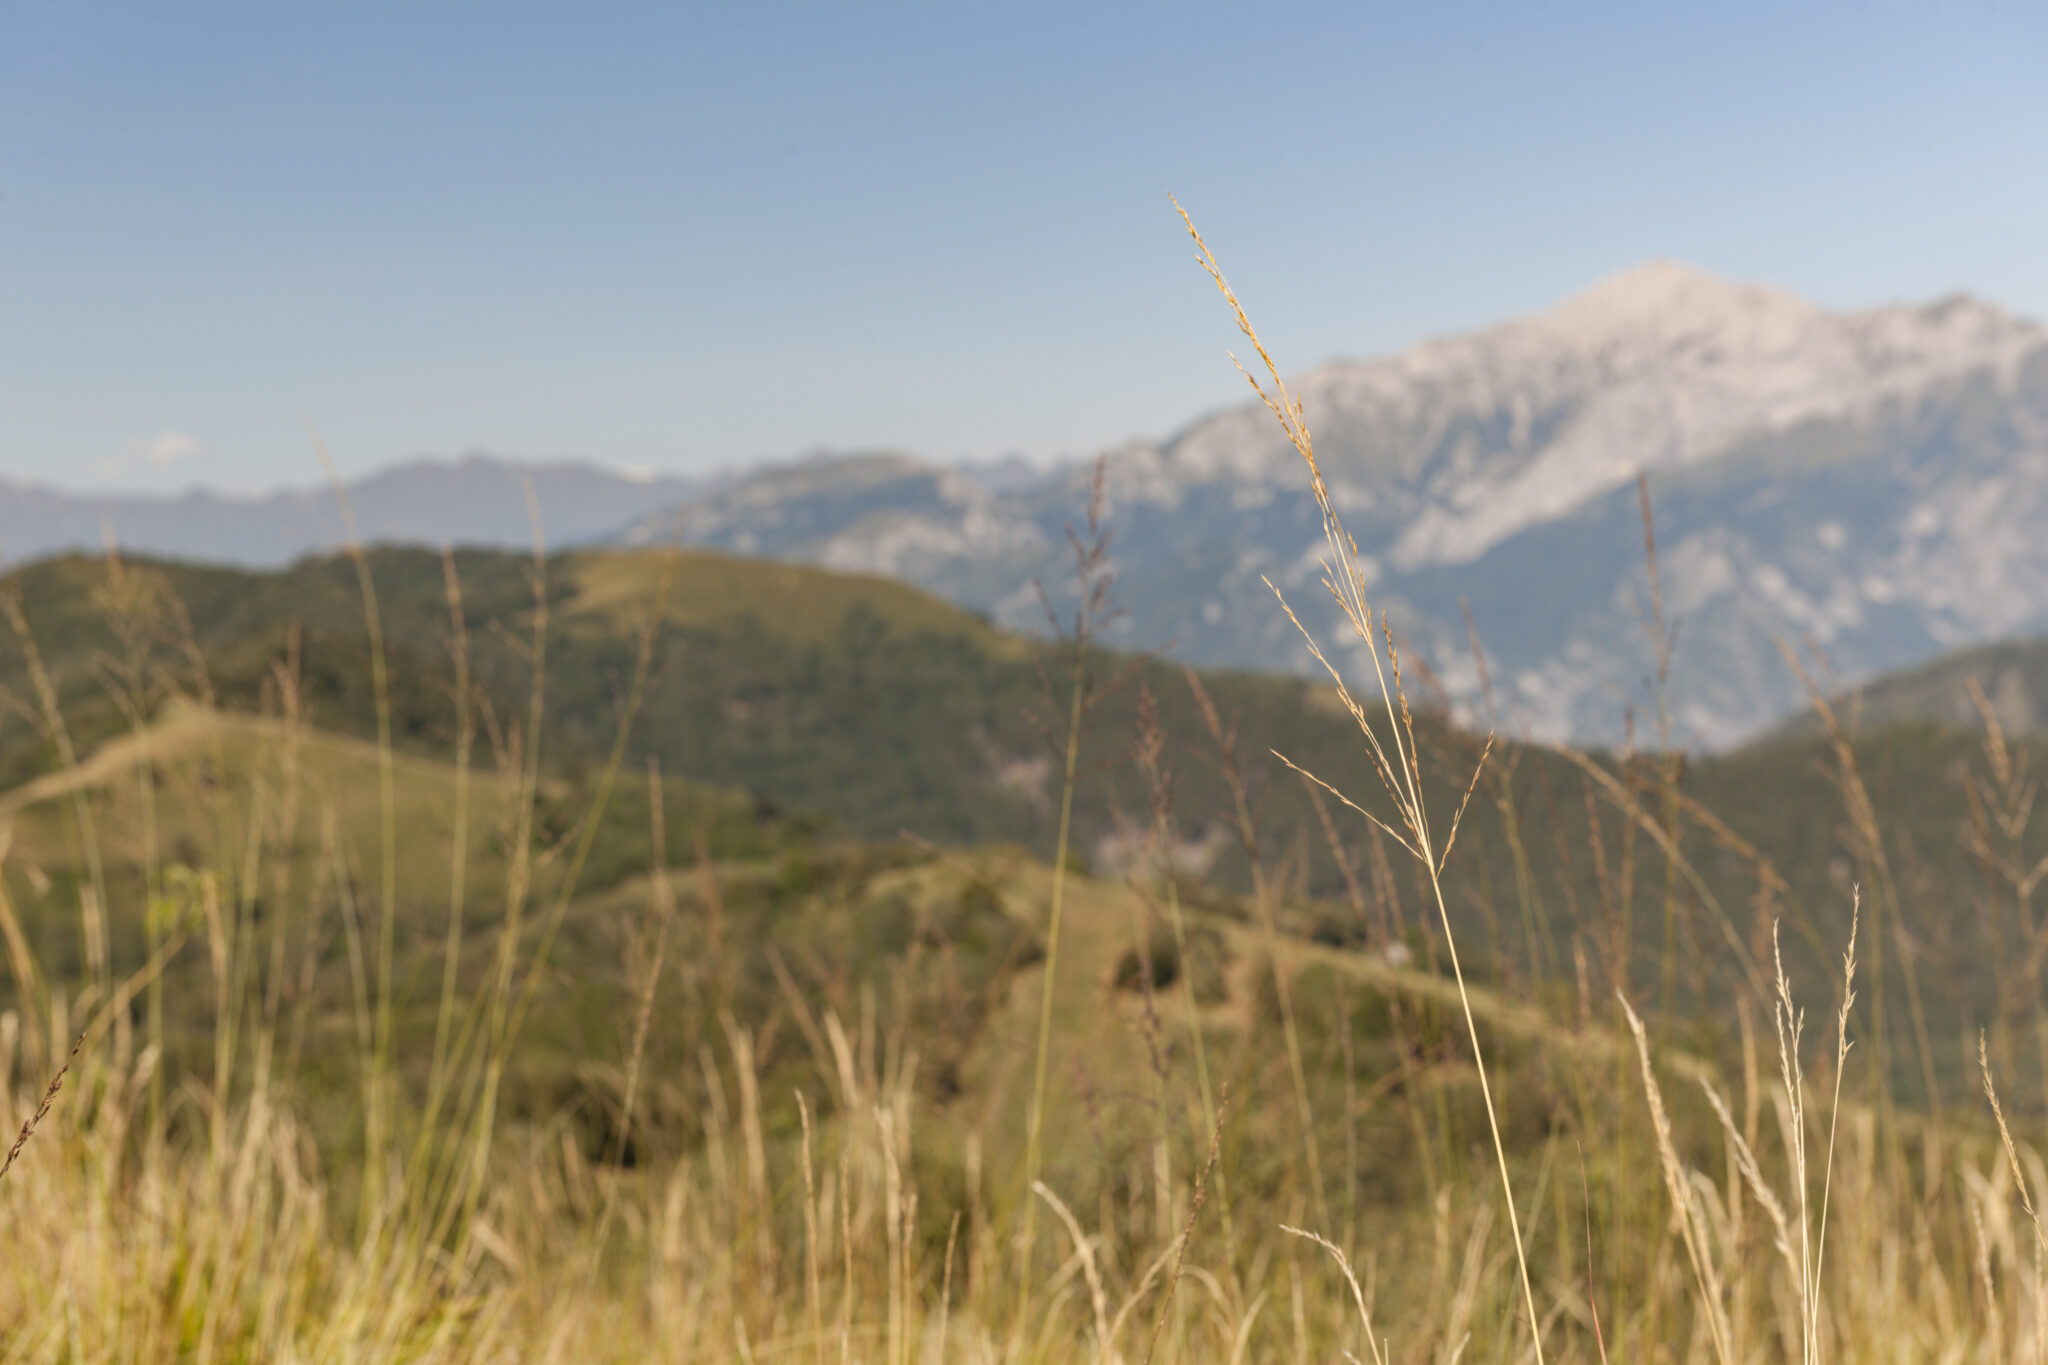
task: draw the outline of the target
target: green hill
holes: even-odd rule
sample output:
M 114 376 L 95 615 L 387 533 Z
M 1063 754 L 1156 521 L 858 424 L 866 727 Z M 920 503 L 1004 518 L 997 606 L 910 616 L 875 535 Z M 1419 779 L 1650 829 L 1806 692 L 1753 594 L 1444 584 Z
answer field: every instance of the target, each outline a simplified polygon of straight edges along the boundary
M 546 577 L 544 764 L 567 775 L 604 757 L 643 623 L 671 574 L 645 713 L 634 734 L 632 757 L 712 786 L 741 789 L 774 808 L 823 814 L 846 835 L 889 838 L 903 831 L 945 843 L 1049 842 L 1056 819 L 1059 751 L 1047 732 L 1063 739 L 1066 667 L 1058 650 L 996 631 L 980 618 L 896 583 L 703 553 L 576 553 L 551 560 Z M 81 752 L 128 728 L 110 689 L 131 653 L 149 706 L 180 694 L 256 714 L 277 707 L 277 668 L 296 656 L 303 705 L 312 724 L 363 738 L 375 734 L 370 654 L 354 566 L 344 558 L 313 559 L 272 575 L 168 563 L 128 563 L 117 591 L 102 560 L 71 558 L 34 565 L 9 578 Z M 1178 762 L 1189 824 L 1210 824 L 1227 804 L 1202 753 L 1213 750 L 1185 675 L 1177 666 L 1094 653 L 1089 666 L 1097 683 L 1117 683 L 1088 719 L 1077 827 L 1090 854 L 1145 810 L 1146 797 L 1118 762 L 1132 747 L 1140 688 L 1155 695 L 1164 728 L 1189 750 Z M 451 621 L 441 560 L 427 552 L 388 548 L 369 555 L 389 662 L 395 741 L 406 750 L 445 757 L 453 739 Z M 1349 722 L 1322 689 L 1291 678 L 1209 672 L 1203 681 L 1223 719 L 1242 718 L 1241 752 L 1292 828 L 1310 815 L 1295 781 L 1276 782 L 1268 749 L 1318 756 L 1338 784 L 1371 779 Z M 480 706 L 502 726 L 527 713 L 535 597 L 530 565 L 518 556 L 467 552 L 455 555 Z M 50 770 L 52 740 L 31 723 L 0 731 L 0 785 L 14 785 Z M 36 705 L 20 644 L 0 625 L 0 681 L 32 723 Z
M 568 840 L 606 758 L 646 621 L 664 599 L 647 694 L 625 756 L 628 775 L 655 759 L 667 780 L 670 858 L 686 859 L 702 831 L 715 858 L 781 860 L 802 849 L 890 847 L 900 834 L 956 849 L 1009 844 L 1049 857 L 1057 820 L 1067 658 L 1059 645 L 1025 641 L 901 584 L 709 554 L 577 553 L 551 559 L 542 582 L 519 556 L 465 551 L 454 557 L 475 691 L 478 768 L 506 781 L 521 757 L 536 626 L 543 625 L 541 837 Z M 1888 877 L 1903 905 L 1893 926 L 1914 948 L 1876 955 L 1890 1032 L 1952 1058 L 1965 1031 L 2002 1010 L 1980 939 L 1993 919 L 1981 860 L 1965 842 L 1965 773 L 1984 768 L 1980 739 L 1957 727 L 1867 725 L 1853 750 L 1877 813 L 1880 859 L 1850 823 L 1828 744 L 1799 735 L 1688 763 L 1668 794 L 1657 757 L 1578 756 L 1498 742 L 1464 819 L 1454 857 L 1460 891 L 1448 908 L 1482 976 L 1574 988 L 1574 959 L 1685 1016 L 1751 983 L 1775 913 L 1795 916 L 1794 960 L 1819 971 L 1846 925 L 1852 886 Z M 8 579 L 79 756 L 103 755 L 144 713 L 167 725 L 181 703 L 274 720 L 293 674 L 304 720 L 360 744 L 376 735 L 370 655 L 356 566 L 346 558 L 311 559 L 278 573 L 70 558 L 30 566 Z M 1264 876 L 1283 929 L 1343 948 L 1405 936 L 1425 959 L 1441 933 L 1400 852 L 1332 798 L 1319 814 L 1309 788 L 1273 756 L 1286 753 L 1370 809 L 1381 797 L 1367 746 L 1328 690 L 1291 677 L 1210 672 L 1198 678 L 1235 747 Z M 1154 795 L 1133 761 L 1141 694 L 1151 696 L 1166 743 L 1178 867 L 1225 901 L 1252 889 L 1251 865 L 1194 677 L 1169 662 L 1094 652 L 1087 668 L 1103 694 L 1088 714 L 1075 804 L 1076 854 L 1102 877 L 1116 876 L 1141 849 Z M 442 559 L 428 552 L 382 548 L 368 555 L 389 664 L 395 746 L 410 761 L 444 772 L 455 739 L 453 626 Z M 15 716 L 0 732 L 0 775 L 17 790 L 61 767 L 22 642 L 0 622 L 0 678 Z M 643 873 L 651 850 L 637 775 L 623 785 L 580 887 L 593 896 Z M 1482 739 L 1419 715 L 1421 772 L 1446 822 L 1478 759 Z M 403 876 L 399 899 L 423 918 L 439 913 L 441 878 Z M 433 819 L 402 821 L 422 868 L 446 857 Z M 1910 1087 L 1928 1073 L 1902 1045 L 1884 1056 Z M 361 768 L 329 789 L 366 801 Z M 429 815 L 435 781 L 406 779 Z

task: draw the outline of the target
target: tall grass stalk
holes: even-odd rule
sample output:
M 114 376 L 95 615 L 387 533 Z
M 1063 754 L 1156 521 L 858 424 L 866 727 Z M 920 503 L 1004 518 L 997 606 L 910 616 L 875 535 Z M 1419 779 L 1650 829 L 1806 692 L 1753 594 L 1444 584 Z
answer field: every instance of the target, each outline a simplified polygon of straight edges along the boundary
M 397 818 L 388 664 L 379 603 L 367 556 L 359 536 L 352 503 L 336 466 L 317 434 L 313 439 L 318 457 L 328 475 L 341 514 L 346 551 L 355 569 L 368 638 L 375 717 L 379 812 L 379 917 L 375 977 L 376 1005 L 369 1078 L 364 1203 L 365 1210 L 373 1206 L 372 1190 L 381 1182 L 391 1119 L 388 1089 L 393 1024 L 393 982 L 397 912 Z
M 468 629 L 458 569 L 452 549 L 444 547 L 442 556 L 444 585 L 450 616 L 449 644 L 455 674 L 451 694 L 455 716 L 453 760 L 454 773 L 449 866 L 448 917 L 443 946 L 443 976 L 436 1018 L 424 1131 L 433 1130 L 448 1085 L 449 1049 L 458 995 L 468 883 L 472 754 L 476 731 Z
M 1213 1086 L 1199 1003 L 1195 993 L 1193 968 L 1175 857 L 1172 778 L 1166 762 L 1167 742 L 1154 696 L 1148 687 L 1139 689 L 1139 730 L 1136 756 L 1150 799 L 1156 865 L 1153 872 L 1161 879 L 1178 963 L 1178 980 L 1194 1066 L 1204 1127 L 1221 1140 L 1221 1111 Z M 1236 1238 L 1224 1172 L 1215 1168 L 1213 1182 L 1226 1242 L 1234 1246 Z M 1216 1167 L 1213 1150 L 1209 1167 Z
M 437 1242 L 457 1221 L 465 1230 L 473 1226 L 487 1174 L 508 1045 L 512 994 L 528 898 L 532 891 L 536 813 L 541 775 L 541 739 L 545 714 L 547 641 L 550 622 L 546 542 L 530 483 L 526 492 L 533 531 L 532 562 L 527 574 L 533 601 L 529 640 L 522 657 L 528 672 L 527 714 L 524 729 L 510 728 L 499 748 L 500 764 L 516 772 L 517 793 L 508 838 L 509 852 L 503 914 L 491 983 L 482 998 L 486 1005 L 479 1021 L 479 1063 L 473 1074 L 481 1091 L 466 1129 L 468 1152 L 462 1168 L 460 1199 L 450 1199 L 434 1233 Z
M 1095 634 L 1113 610 L 1109 602 L 1108 538 L 1101 525 L 1106 463 L 1098 460 L 1090 484 L 1086 541 L 1068 531 L 1075 555 L 1078 597 L 1071 636 L 1059 810 L 1054 856 L 1032 1086 L 1027 1122 L 1021 1263 L 1018 1270 L 1015 1326 L 1021 1330 L 1030 1299 L 1037 1202 L 1031 1195 L 1040 1178 L 1052 1024 L 1066 886 L 1070 860 L 1073 804 L 1080 773 L 1079 765 L 1084 722 L 1093 701 L 1088 658 Z M 1055 635 L 1062 625 L 1048 598 L 1043 600 Z M 1048 678 L 1045 690 L 1050 701 L 1053 691 Z
M 1670 697 L 1672 663 L 1678 625 L 1666 617 L 1647 471 L 1638 471 L 1636 480 L 1650 608 L 1641 621 L 1652 652 L 1651 700 L 1656 730 L 1656 748 L 1653 765 L 1660 803 L 1659 819 L 1668 845 L 1675 845 L 1678 832 L 1678 797 L 1683 755 L 1674 745 Z M 1668 1032 L 1677 1012 L 1679 929 L 1678 869 L 1675 858 L 1665 853 L 1662 899 L 1663 937 L 1660 964 L 1660 1006 L 1664 1027 Z
M 1264 860 L 1245 776 L 1239 759 L 1235 726 L 1226 726 L 1198 676 L 1191 668 L 1185 673 L 1217 753 L 1217 760 L 1231 799 L 1230 814 L 1249 867 L 1253 905 L 1260 925 L 1280 1016 L 1292 1090 L 1293 1105 L 1317 1218 L 1327 1220 L 1330 1214 L 1293 997 L 1291 970 L 1283 956 L 1276 920 L 1275 901 L 1277 894 Z
M 1904 920 L 1904 906 L 1893 871 L 1885 837 L 1847 726 L 1798 655 L 1780 640 L 1779 651 L 1807 691 L 1809 700 L 1822 724 L 1835 762 L 1834 782 L 1843 801 L 1852 837 L 1849 847 L 1854 860 L 1872 884 L 1871 972 L 1873 993 L 1872 1027 L 1873 1065 L 1878 1079 L 1880 1111 L 1889 1123 L 1895 1118 L 1891 1084 L 1885 962 L 1886 934 L 1889 929 L 1906 990 L 1909 1019 L 1936 1142 L 1941 1141 L 1943 1110 L 1941 1092 L 1921 989 L 1915 949 Z M 1895 1130 L 1891 1158 L 1902 1163 L 1904 1147 Z
M 1617 996 L 1636 1044 L 1665 1188 L 1672 1202 L 1688 1260 L 1700 1289 L 1699 1297 L 1716 1360 L 1722 1365 L 1735 1365 L 1721 1276 L 1711 1251 L 1709 1221 L 1675 1146 L 1671 1122 L 1652 1068 L 1648 1041 L 1642 1022 L 1624 996 Z M 1810 1292 L 1804 1276 L 1806 1262 L 1802 1243 L 1802 1297 Z M 1802 1238 L 1804 1234 L 1804 1208 L 1802 1195 Z
M 1040 1189 L 1041 1151 L 1054 1002 L 1071 831 L 1071 821 L 1083 712 L 1083 664 L 1077 647 L 1073 674 L 1052 881 L 1030 1103 L 1027 1119 L 1025 1177 L 1032 1190 Z M 1018 1272 L 1017 1325 L 1021 1328 L 1030 1298 L 1032 1275 L 1031 1249 L 1035 1239 L 1035 1200 L 1026 1200 L 1021 1245 L 1024 1251 Z
M 0 1180 L 4 1178 L 13 1167 L 28 1143 L 49 1113 L 62 1087 L 63 1082 L 86 1039 L 86 1035 L 82 1033 L 74 1043 L 71 1053 L 52 1077 L 35 1108 L 23 1122 L 19 1131 L 0 1163 Z
M 0 614 L 4 614 L 19 646 L 35 699 L 33 706 L 9 696 L 10 706 L 37 726 L 54 749 L 62 772 L 72 781 L 71 810 L 86 863 L 87 879 L 80 887 L 80 923 L 84 957 L 90 971 L 89 987 L 103 998 L 109 985 L 110 958 L 105 867 L 99 832 L 83 782 L 79 780 L 79 756 L 52 679 L 21 603 L 17 584 L 0 591 Z
M 1535 1303 L 1505 1149 L 1484 1056 L 1440 880 L 1473 787 L 1468 786 L 1440 850 L 1434 842 L 1423 797 L 1411 709 L 1401 685 L 1398 658 L 1390 625 L 1380 617 L 1376 635 L 1374 614 L 1364 598 L 1366 580 L 1357 562 L 1357 546 L 1343 526 L 1315 455 L 1300 401 L 1294 399 L 1203 238 L 1177 200 L 1174 204 L 1196 247 L 1198 260 L 1227 303 L 1238 326 L 1261 360 L 1272 391 L 1240 363 L 1238 370 L 1276 418 L 1309 470 L 1314 495 L 1322 516 L 1329 558 L 1324 561 L 1325 585 L 1371 657 L 1386 712 L 1393 750 L 1390 756 L 1338 670 L 1332 666 L 1282 597 L 1280 604 L 1301 631 L 1312 654 L 1331 675 L 1341 699 L 1366 738 L 1377 771 L 1400 816 L 1405 835 L 1317 780 L 1407 849 L 1424 866 L 1444 934 L 1477 1071 L 1506 1204 L 1532 1344 L 1539 1365 L 1544 1359 L 1541 1317 Z M 1475 786 L 1488 756 L 1483 751 L 1472 778 Z
M 461 1212 L 464 1228 L 472 1227 L 488 1165 L 498 1101 L 511 1050 L 550 963 L 553 946 L 571 904 L 609 802 L 646 695 L 674 579 L 675 557 L 667 556 L 647 614 L 640 625 L 633 671 L 616 717 L 612 742 L 531 954 L 515 997 L 508 998 L 519 938 L 512 924 L 505 929 L 505 955 L 500 958 L 500 991 L 494 1028 L 485 1041 L 488 1048 L 482 1095 L 472 1126 L 475 1137 L 468 1189 Z M 519 857 L 524 876 L 530 876 L 534 804 L 538 794 L 539 770 L 537 764 L 540 678 L 536 673 L 528 765 L 521 807 Z M 544 553 L 536 530 L 536 594 L 543 605 L 536 615 L 544 617 Z M 535 623 L 535 655 L 538 662 L 545 635 L 543 622 Z

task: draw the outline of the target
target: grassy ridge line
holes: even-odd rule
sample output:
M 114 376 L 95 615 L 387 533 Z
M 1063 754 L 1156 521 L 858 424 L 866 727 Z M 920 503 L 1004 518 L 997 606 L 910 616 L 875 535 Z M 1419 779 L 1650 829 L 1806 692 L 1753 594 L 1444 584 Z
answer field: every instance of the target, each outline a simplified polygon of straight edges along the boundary
M 1042 681 L 1030 646 L 936 600 L 893 583 L 705 554 L 684 557 L 670 602 L 672 623 L 631 764 L 658 757 L 665 773 L 791 812 L 820 811 L 848 836 L 888 839 L 902 829 L 957 846 L 999 841 L 1049 848 L 1057 799 L 1057 757 L 1044 742 Z M 1589 850 L 1583 776 L 1553 756 L 1505 743 L 1468 817 L 1452 869 L 1466 887 L 1448 907 L 1482 981 L 1527 974 L 1530 935 L 1553 973 L 1602 896 Z M 374 730 L 355 587 L 344 561 L 315 559 L 273 575 L 175 565 L 142 566 L 183 602 L 225 705 L 258 715 L 296 623 L 308 713 L 324 733 L 364 737 Z M 1976 866 L 1956 836 L 1963 770 L 1980 741 L 1942 726 L 1901 724 L 1866 735 L 1856 748 L 1874 796 L 1915 860 L 1930 1032 L 1955 1098 L 1969 1097 L 1965 1032 L 1991 988 L 1983 961 L 1941 947 L 1972 915 Z M 1346 792 L 1373 791 L 1373 773 L 1331 693 L 1294 679 L 1208 674 L 1203 684 L 1239 728 L 1263 843 L 1289 858 L 1284 927 L 1342 942 L 1360 935 L 1348 915 L 1303 903 L 1303 893 L 1335 900 L 1345 887 L 1308 794 L 1266 751 L 1315 756 L 1318 773 Z M 1844 923 L 1848 880 L 1824 741 L 1795 738 L 1689 763 L 1683 785 L 1769 860 L 1801 918 L 1787 947 L 1806 974 L 1825 968 Z M 659 554 L 568 555 L 549 569 L 558 622 L 552 643 L 546 804 L 566 820 L 579 778 L 596 761 L 630 652 L 628 623 L 659 577 Z M 443 759 L 452 740 L 451 669 L 439 558 L 420 551 L 372 553 L 392 659 L 397 750 L 409 762 Z M 15 579 L 88 761 L 130 732 L 102 688 L 96 662 L 110 642 L 96 595 L 107 577 L 103 561 L 73 558 L 29 567 Z M 1232 801 L 1185 680 L 1163 662 L 1138 671 L 1161 705 L 1188 852 L 1224 888 L 1248 886 L 1246 859 L 1226 815 Z M 1091 721 L 1075 813 L 1076 849 L 1107 871 L 1128 856 L 1148 798 L 1139 774 L 1117 765 L 1137 727 L 1130 693 L 1109 699 Z M 520 708 L 520 663 L 506 640 L 530 607 L 525 563 L 513 555 L 459 555 L 483 708 L 508 717 Z M 1681 843 L 1755 952 L 1754 873 L 1690 821 Z M 1422 763 L 1430 782 L 1463 785 L 1478 742 L 1421 717 Z M 1676 979 L 1681 1015 L 1732 970 L 1716 937 L 1695 932 Z M 50 754 L 29 725 L 0 726 L 0 772 L 47 785 Z M 638 868 L 646 833 L 626 820 L 599 847 L 598 886 Z M 166 611 L 155 666 L 173 673 L 186 666 Z M 0 685 L 24 692 L 19 655 L 0 640 Z M 1888 960 L 1871 998 L 1893 1010 L 1904 995 Z M 741 836 L 737 798 L 719 797 L 722 827 Z M 436 855 L 424 845 L 408 859 L 429 886 Z M 2024 1108 L 2037 1087 L 2015 1077 L 2012 1098 Z M 688 828 L 674 822 L 670 847 L 690 848 Z M 1638 955 L 1661 951 L 1644 926 Z M 677 811 L 703 808 L 679 791 Z
M 139 856 L 136 813 L 127 791 L 137 739 L 122 738 L 101 749 L 73 774 L 57 774 L 0 797 L 0 814 L 10 821 L 12 866 L 44 876 L 69 873 L 64 801 L 81 782 L 99 802 L 111 859 L 131 867 Z M 202 780 L 232 790 L 246 787 L 284 736 L 281 722 L 179 706 L 171 709 L 146 740 L 170 799 L 162 837 L 172 848 L 189 847 L 202 828 L 177 814 L 197 805 L 200 766 L 223 758 L 227 766 Z M 1120 882 L 1087 880 L 1076 891 L 1076 972 L 1060 988 L 1057 1025 L 1062 1037 L 1075 1037 L 1106 998 L 1137 1005 L 1132 990 L 1112 991 L 1124 956 L 1145 931 L 1146 907 Z M 1255 1028 L 1263 938 L 1233 901 L 1190 909 L 1190 922 L 1210 935 L 1229 979 L 1221 1000 L 1203 1012 L 1204 1026 L 1241 1032 Z M 430 871 L 446 859 L 444 817 L 454 778 L 446 766 L 421 757 L 401 757 L 399 771 L 402 882 L 431 885 Z M 301 760 L 323 790 L 342 803 L 335 808 L 338 828 L 348 840 L 364 840 L 374 828 L 375 745 L 345 736 L 315 733 L 307 738 Z M 1455 987 L 1438 975 L 1389 965 L 1387 960 L 1290 935 L 1282 941 L 1296 969 L 1320 964 L 1372 987 L 1440 1004 L 1456 1003 Z M 613 973 L 605 924 L 647 896 L 645 874 L 634 873 L 586 899 L 572 931 L 568 970 Z M 988 851 L 973 856 L 1004 913 L 1021 929 L 1031 929 L 1050 871 L 1026 854 Z M 752 852 L 722 837 L 717 869 L 731 897 L 791 875 L 778 856 L 802 848 L 800 838 L 780 849 L 764 834 Z M 1472 989 L 1474 1011 L 1485 1023 L 1548 1045 L 1568 1045 L 1573 1035 L 1553 1024 L 1540 1008 L 1479 986 Z M 900 872 L 878 874 L 867 888 L 878 899 L 916 893 L 934 865 L 922 857 Z M 478 782 L 478 827 L 488 831 L 514 793 L 513 781 L 486 772 Z M 479 896 L 495 895 L 486 837 L 479 833 L 471 854 L 480 862 Z M 1004 1085 L 969 1085 L 969 1092 L 992 1102 L 1008 1093 Z M 737 817 L 748 814 L 739 798 L 703 794 Z M 1000 1011 L 998 1020 L 1037 1009 L 1020 995 Z M 23 898 L 31 926 L 42 922 L 34 909 L 43 898 L 31 892 Z M 1006 991 L 1030 993 L 1029 976 L 1007 977 Z M 432 939 L 422 931 L 406 940 L 415 951 L 426 953 Z M 741 938 L 732 945 L 735 955 L 758 951 L 762 944 Z M 124 922 L 122 944 L 130 952 L 135 925 Z M 1006 1131 L 1014 1125 L 990 1117 L 989 1130 Z M 418 966 L 403 974 L 424 980 L 428 974 Z M 695 898 L 687 876 L 684 895 Z

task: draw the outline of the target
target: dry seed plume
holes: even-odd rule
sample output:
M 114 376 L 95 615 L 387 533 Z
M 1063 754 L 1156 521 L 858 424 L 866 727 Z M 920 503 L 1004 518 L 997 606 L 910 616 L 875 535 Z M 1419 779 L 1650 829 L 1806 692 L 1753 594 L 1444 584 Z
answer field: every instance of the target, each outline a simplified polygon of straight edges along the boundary
M 1187 211 L 1172 201 L 1196 247 L 1197 260 L 1223 296 L 1242 334 L 1257 352 L 1271 389 L 1232 355 L 1232 362 L 1278 421 L 1308 469 L 1314 496 L 1321 513 L 1328 556 L 1323 562 L 1324 583 L 1371 658 L 1392 744 L 1391 753 L 1335 668 L 1274 585 L 1266 580 L 1319 663 L 1331 674 L 1341 700 L 1361 729 L 1381 781 L 1392 798 L 1406 837 L 1385 822 L 1367 815 L 1425 866 L 1438 911 L 1473 1052 L 1501 1180 L 1533 1347 L 1538 1365 L 1543 1365 L 1542 1318 L 1536 1306 L 1498 1115 L 1441 885 L 1441 871 L 1452 840 L 1438 850 L 1433 842 L 1425 804 L 1412 711 L 1401 680 L 1399 655 L 1389 623 L 1369 606 L 1356 543 L 1344 527 L 1317 460 L 1301 401 L 1290 394 L 1276 365 Z
M 0 1164 L 0 1178 L 4 1178 L 15 1163 L 38 1127 L 47 1116 L 62 1085 L 63 1080 L 84 1042 L 86 1035 L 81 1032 L 63 1065 L 52 1078 L 35 1110 L 24 1123 L 17 1137 Z
M 1833 1098 L 1823 1162 L 1823 1183 L 1817 1212 L 1810 1207 L 1805 1080 L 1799 1053 L 1805 1015 L 1794 1002 L 1773 922 L 1774 1013 L 1785 1102 L 1785 1138 L 1797 1195 L 1797 1248 L 1793 1246 L 1792 1216 L 1764 1178 L 1749 1141 L 1744 1137 L 1719 1093 L 1702 1078 L 1701 1085 L 1726 1137 L 1736 1171 L 1770 1221 L 1773 1245 L 1790 1272 L 1799 1297 L 1799 1329 L 1802 1365 L 1816 1365 L 1820 1358 L 1821 1276 L 1825 1255 L 1827 1220 L 1841 1105 L 1841 1080 L 1851 1043 L 1846 1032 L 1855 1000 L 1856 947 L 1860 924 L 1860 891 L 1852 903 L 1852 921 L 1843 959 L 1843 995 L 1839 1011 Z M 1645 1029 L 1624 995 L 1616 992 L 1637 1049 L 1663 1177 L 1698 1287 L 1715 1356 L 1726 1363 L 1735 1359 L 1722 1273 L 1713 1259 L 1711 1229 L 1692 1182 L 1677 1152 L 1669 1118 L 1654 1071 Z M 1986 1066 L 1985 1081 L 1996 1114 L 1998 1107 Z

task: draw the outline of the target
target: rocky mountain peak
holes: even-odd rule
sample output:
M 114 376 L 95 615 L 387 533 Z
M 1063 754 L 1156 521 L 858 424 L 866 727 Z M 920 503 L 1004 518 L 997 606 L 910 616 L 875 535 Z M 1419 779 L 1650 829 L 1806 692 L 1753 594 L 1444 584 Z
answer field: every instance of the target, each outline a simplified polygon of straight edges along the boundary
M 1824 316 L 1819 308 L 1787 290 L 1735 282 L 1681 261 L 1657 258 L 1607 276 L 1532 320 L 1546 343 L 1566 345 L 1593 354 L 1625 349 L 1655 352 L 1709 345 L 1738 346 L 1779 343 L 1796 338 Z

